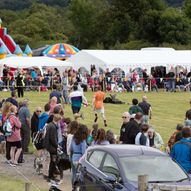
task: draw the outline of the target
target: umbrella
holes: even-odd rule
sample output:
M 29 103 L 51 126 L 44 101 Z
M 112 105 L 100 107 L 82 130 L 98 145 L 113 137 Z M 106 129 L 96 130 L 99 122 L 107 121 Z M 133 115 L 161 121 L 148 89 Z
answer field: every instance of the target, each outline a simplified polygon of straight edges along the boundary
M 69 57 L 70 57 L 80 51 L 79 50 L 79 49 L 71 45 L 64 43 L 57 43 L 59 44 L 51 45 L 45 49 L 42 53 L 45 57 L 46 56 L 51 57 L 59 59 L 65 59 Z

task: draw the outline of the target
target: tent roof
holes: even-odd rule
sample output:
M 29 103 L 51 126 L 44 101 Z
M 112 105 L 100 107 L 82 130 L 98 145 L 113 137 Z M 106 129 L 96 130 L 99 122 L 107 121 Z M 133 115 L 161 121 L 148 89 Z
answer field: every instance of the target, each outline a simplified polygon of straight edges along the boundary
M 24 57 L 12 56 L 14 57 L 10 57 L 0 60 L 0 66 L 2 70 L 4 64 L 10 67 L 17 68 L 23 68 L 38 67 L 42 72 L 42 67 L 54 67 L 58 68 L 58 69 L 61 73 L 64 69 L 72 66 L 71 63 L 66 63 L 62 61 L 53 58 L 45 57 Z
M 145 68 L 156 66 L 163 66 L 168 67 L 180 65 L 184 66 L 189 67 L 191 66 L 191 51 L 173 51 L 169 49 L 165 51 L 149 50 L 145 51 L 141 50 L 83 50 L 81 51 L 77 54 L 67 60 L 69 62 L 73 63 L 73 68 L 78 67 L 76 68 L 84 67 L 86 68 L 93 64 L 102 68 L 108 68 L 113 69 L 119 67 L 122 69 L 127 71 L 130 68 L 134 68 L 138 67 Z

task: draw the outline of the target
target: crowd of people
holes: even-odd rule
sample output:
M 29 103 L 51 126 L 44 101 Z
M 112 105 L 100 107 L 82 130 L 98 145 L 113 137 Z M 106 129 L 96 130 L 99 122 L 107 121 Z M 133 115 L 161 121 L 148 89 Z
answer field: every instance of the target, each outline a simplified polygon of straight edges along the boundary
M 70 168 L 72 169 L 72 185 L 74 185 L 77 171 L 77 164 L 89 146 L 115 144 L 131 144 L 147 146 L 166 151 L 174 159 L 189 173 L 191 172 L 191 154 L 190 150 L 191 146 L 191 128 L 191 108 L 185 113 L 185 125 L 177 124 L 177 130 L 169 139 L 167 149 L 165 146 L 162 137 L 150 123 L 152 116 L 152 107 L 145 95 L 140 103 L 135 97 L 132 101 L 130 109 L 122 114 L 122 124 L 117 137 L 111 129 L 107 130 L 99 127 L 97 121 L 100 113 L 103 120 L 103 126 L 108 127 L 104 109 L 104 102 L 105 94 L 100 86 L 96 87 L 92 100 L 92 104 L 95 116 L 95 118 L 92 122 L 92 128 L 89 128 L 84 124 L 79 123 L 79 118 L 85 119 L 83 115 L 80 111 L 83 104 L 86 106 L 89 104 L 82 90 L 82 88 L 78 82 L 74 82 L 72 86 L 73 91 L 69 93 L 65 88 L 62 95 L 53 84 L 53 89 L 43 109 L 39 105 L 31 116 L 29 108 L 29 100 L 25 99 L 18 103 L 15 90 L 11 92 L 11 97 L 7 99 L 2 100 L 1 105 L 1 121 L 0 144 L 6 143 L 6 162 L 14 167 L 21 165 L 24 161 L 24 155 L 30 153 L 29 148 L 30 141 L 31 139 L 36 149 L 36 153 L 35 166 L 39 172 L 42 172 L 44 178 L 49 181 L 53 180 L 57 182 L 57 175 L 60 175 L 60 181 L 63 177 L 63 170 Z M 74 118 L 68 118 L 65 114 L 62 103 L 66 104 L 70 103 Z M 63 76 L 67 76 L 66 71 Z M 63 86 L 67 85 L 67 81 Z
M 76 71 L 72 68 L 67 69 L 61 74 L 56 67 L 55 69 L 48 68 L 44 69 L 43 75 L 39 69 L 31 68 L 23 70 L 19 69 L 10 68 L 4 64 L 3 75 L 0 81 L 0 90 L 7 91 L 8 89 L 12 90 L 17 89 L 18 91 L 18 97 L 23 97 L 24 90 L 38 90 L 45 91 L 52 88 L 53 84 L 58 84 L 62 88 L 64 95 L 67 95 L 67 91 L 72 89 L 74 82 L 80 83 L 84 91 L 88 91 L 89 90 L 94 91 L 97 87 L 101 86 L 102 90 L 110 92 L 123 92 L 150 91 L 154 91 L 158 92 L 158 89 L 161 88 L 171 92 L 180 91 L 190 91 L 191 87 L 191 72 L 188 72 L 185 68 L 177 72 L 173 66 L 167 73 L 159 69 L 151 70 L 151 74 L 145 68 L 144 70 L 139 68 L 132 70 L 125 74 L 120 68 L 112 70 L 114 71 L 110 71 L 107 68 L 106 71 L 98 71 L 93 67 L 91 71 L 91 74 L 86 71 L 81 73 Z M 68 101 L 66 96 L 66 102 Z

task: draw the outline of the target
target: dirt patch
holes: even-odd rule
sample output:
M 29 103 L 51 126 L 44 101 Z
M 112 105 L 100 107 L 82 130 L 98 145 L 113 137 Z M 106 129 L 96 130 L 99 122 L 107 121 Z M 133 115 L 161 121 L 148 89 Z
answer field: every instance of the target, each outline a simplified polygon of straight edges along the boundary
M 12 167 L 8 164 L 5 163 L 5 158 L 4 156 L 0 154 L 0 177 L 2 176 L 6 177 L 10 177 L 14 179 L 20 180 L 24 182 L 30 181 L 32 184 L 33 189 L 31 190 L 37 191 L 41 190 L 43 191 L 48 190 L 49 186 L 48 182 L 45 180 L 44 179 L 42 175 L 38 175 L 38 174 L 33 167 L 34 156 L 32 155 L 25 155 L 24 157 L 25 163 L 22 163 L 22 166 Z M 64 174 L 63 183 L 59 185 L 59 189 L 68 191 L 72 190 L 70 182 L 71 180 L 71 175 L 70 171 L 65 171 Z

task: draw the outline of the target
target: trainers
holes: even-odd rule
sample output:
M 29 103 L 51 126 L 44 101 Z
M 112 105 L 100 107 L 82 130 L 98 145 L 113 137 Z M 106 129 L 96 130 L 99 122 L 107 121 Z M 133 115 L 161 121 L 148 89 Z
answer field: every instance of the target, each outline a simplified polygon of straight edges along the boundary
M 10 162 L 10 166 L 12 167 L 16 167 L 17 165 L 12 162 Z
M 10 160 L 6 160 L 5 163 L 6 164 L 10 164 L 12 162 Z

